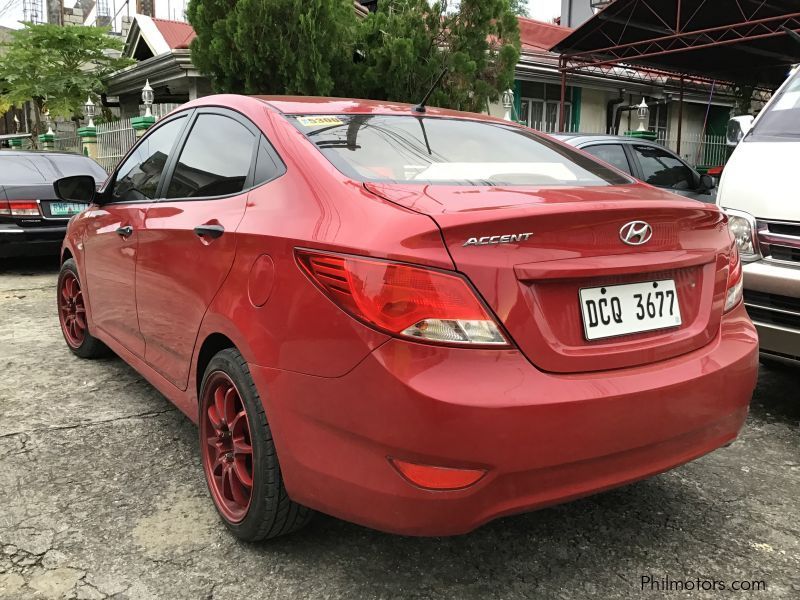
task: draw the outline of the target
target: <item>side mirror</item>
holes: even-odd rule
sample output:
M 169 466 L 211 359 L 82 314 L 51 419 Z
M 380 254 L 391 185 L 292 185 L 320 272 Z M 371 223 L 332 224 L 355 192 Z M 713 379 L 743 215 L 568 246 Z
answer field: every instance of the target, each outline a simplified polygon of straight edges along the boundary
M 751 128 L 754 120 L 754 117 L 750 115 L 744 115 L 742 116 L 733 117 L 728 123 L 726 134 L 726 141 L 727 145 L 732 147 L 737 145 L 745 136 Z
M 712 190 L 716 187 L 715 181 L 713 177 L 707 174 L 700 175 L 700 190 L 703 191 L 708 192 Z
M 94 200 L 96 192 L 96 183 L 94 177 L 87 175 L 75 175 L 56 180 L 53 185 L 56 196 L 61 199 L 66 201 L 73 202 L 90 203 Z

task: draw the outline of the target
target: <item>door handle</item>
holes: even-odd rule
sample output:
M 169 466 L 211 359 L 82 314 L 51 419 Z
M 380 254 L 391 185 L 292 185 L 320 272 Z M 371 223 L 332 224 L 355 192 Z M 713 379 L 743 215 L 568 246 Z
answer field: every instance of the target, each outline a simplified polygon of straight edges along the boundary
M 127 225 L 129 226 L 124 226 L 116 228 L 116 233 L 122 237 L 124 238 L 129 236 L 133 233 L 133 229 L 132 226 Z
M 218 237 L 222 236 L 225 230 L 222 225 L 209 224 L 205 224 L 194 227 L 194 232 L 197 236 L 202 238 L 207 237 L 213 239 L 220 238 Z

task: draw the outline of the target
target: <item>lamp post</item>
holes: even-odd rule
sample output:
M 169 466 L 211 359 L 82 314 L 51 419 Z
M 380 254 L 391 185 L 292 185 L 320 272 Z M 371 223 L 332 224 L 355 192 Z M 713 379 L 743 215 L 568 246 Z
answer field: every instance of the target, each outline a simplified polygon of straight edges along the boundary
M 645 126 L 645 122 L 648 118 L 649 114 L 649 109 L 643 97 L 641 103 L 637 107 L 637 112 L 639 120 L 639 126 L 637 131 L 647 131 L 647 127 Z
M 514 93 L 512 89 L 508 89 L 502 93 L 502 104 L 505 110 L 504 120 L 508 121 L 512 121 L 511 111 L 513 106 L 514 100 Z
M 55 135 L 52 129 L 52 121 L 49 109 L 45 108 L 42 114 L 45 119 L 45 123 L 48 128 L 46 134 L 51 136 Z
M 46 133 L 38 135 L 38 139 L 41 144 L 41 148 L 46 151 L 53 150 L 55 146 L 55 135 L 52 128 L 52 122 L 49 109 L 45 108 L 42 112 L 42 115 L 48 128 Z
M 89 95 L 85 104 L 84 103 L 85 115 L 88 120 L 87 127 L 94 127 L 93 117 L 95 116 L 96 112 L 96 106 Z
M 11 148 L 20 149 L 22 146 L 22 138 L 13 138 L 9 140 L 9 144 Z M 16 113 L 13 115 L 13 120 L 15 128 L 15 133 L 19 134 L 20 126 L 20 121 Z
M 154 95 L 153 88 L 149 85 L 149 79 L 147 79 L 144 88 L 143 86 L 141 96 L 143 103 L 145 107 L 145 112 L 144 117 L 152 117 L 151 109 L 154 99 Z
M 131 124 L 135 132 L 137 138 L 141 137 L 147 130 L 150 127 L 154 124 L 156 120 L 151 111 L 154 99 L 154 93 L 153 89 L 150 85 L 148 79 L 142 89 L 141 96 L 142 101 L 145 107 L 145 115 L 131 118 Z

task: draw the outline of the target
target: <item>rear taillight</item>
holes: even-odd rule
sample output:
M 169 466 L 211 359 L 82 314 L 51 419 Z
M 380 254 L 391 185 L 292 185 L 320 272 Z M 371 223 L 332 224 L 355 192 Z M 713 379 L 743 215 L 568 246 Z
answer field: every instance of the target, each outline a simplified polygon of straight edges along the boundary
M 5 201 L 0 201 L 0 215 L 23 216 L 39 216 L 40 214 L 38 203 L 34 200 L 9 200 Z
M 298 249 L 296 253 L 301 266 L 326 295 L 349 314 L 375 328 L 390 334 L 419 341 L 447 344 L 505 346 L 509 345 L 499 326 L 468 283 L 460 276 L 418 266 L 381 260 L 302 250 Z
M 725 309 L 725 313 L 737 306 L 742 299 L 743 293 L 743 272 L 742 265 L 737 243 L 735 241 L 731 248 L 730 254 Z

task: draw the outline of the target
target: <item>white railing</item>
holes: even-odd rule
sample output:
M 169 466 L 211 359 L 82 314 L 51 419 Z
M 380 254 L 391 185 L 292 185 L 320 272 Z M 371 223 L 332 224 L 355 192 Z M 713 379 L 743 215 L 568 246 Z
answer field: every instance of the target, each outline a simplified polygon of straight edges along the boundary
M 725 135 L 702 135 L 698 133 L 681 135 L 680 157 L 693 166 L 716 166 L 725 164 L 727 155 L 727 147 Z M 677 136 L 661 136 L 656 141 L 677 153 Z
M 106 171 L 111 172 L 136 141 L 135 131 L 131 124 L 131 119 L 121 119 L 121 120 L 97 125 L 97 161 Z
M 681 145 L 680 156 L 692 166 L 716 166 L 725 164 L 727 153 L 726 139 L 724 135 L 703 135 L 699 133 L 684 132 L 681 137 Z M 532 128 L 545 133 L 564 132 L 562 133 L 606 134 L 604 130 L 597 130 L 584 126 L 576 128 L 571 124 L 567 124 L 563 129 L 559 129 L 557 123 L 550 121 L 543 121 L 530 124 Z M 659 130 L 656 142 L 677 153 L 677 136 L 675 132 L 668 136 L 665 130 Z
M 97 149 L 98 153 L 97 162 L 108 172 L 112 171 L 136 141 L 136 135 L 131 123 L 131 119 L 122 119 L 117 121 L 97 125 Z M 182 104 L 156 104 L 151 107 L 151 113 L 158 120 L 163 118 Z M 140 106 L 141 114 L 144 114 L 144 107 Z

